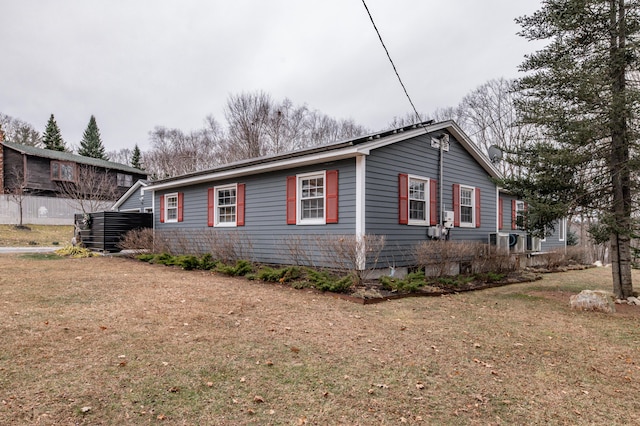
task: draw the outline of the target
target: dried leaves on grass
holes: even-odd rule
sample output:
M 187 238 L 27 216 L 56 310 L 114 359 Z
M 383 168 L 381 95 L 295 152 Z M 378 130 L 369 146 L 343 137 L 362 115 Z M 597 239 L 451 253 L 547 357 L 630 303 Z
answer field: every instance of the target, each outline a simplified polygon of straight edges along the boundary
M 440 298 L 411 298 L 370 306 L 357 305 L 313 292 L 114 258 L 32 260 L 14 256 L 0 256 L 0 284 L 3 348 L 0 357 L 0 424 L 133 424 L 162 421 L 169 424 L 373 424 L 385 423 L 522 424 L 631 423 L 640 421 L 637 399 L 640 377 L 638 315 L 608 315 L 570 311 L 566 301 L 540 296 L 545 292 L 574 291 L 610 280 L 609 271 L 591 270 L 549 275 L 541 281 Z

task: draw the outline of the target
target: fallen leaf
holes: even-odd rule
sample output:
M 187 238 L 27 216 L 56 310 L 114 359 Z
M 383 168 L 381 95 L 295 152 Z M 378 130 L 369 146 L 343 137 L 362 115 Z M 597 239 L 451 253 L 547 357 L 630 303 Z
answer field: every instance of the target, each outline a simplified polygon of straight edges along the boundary
M 91 409 L 91 407 L 89 406 L 84 406 L 86 407 L 82 407 L 81 410 L 82 413 L 86 413 L 90 411 Z
M 166 418 L 167 417 L 163 414 L 161 414 L 157 416 L 157 419 L 160 420 L 165 420 Z
M 180 389 L 181 388 L 173 386 L 175 387 L 173 387 L 169 388 L 169 392 L 174 393 L 176 393 L 180 391 Z
M 294 346 L 293 345 L 290 349 L 291 351 L 295 353 L 299 353 L 300 349 Z
M 424 389 L 425 385 L 423 383 L 419 382 L 416 384 L 416 388 L 420 390 L 423 389 Z
M 258 395 L 254 396 L 254 402 L 257 403 L 264 403 L 265 401 L 263 397 Z
M 209 387 L 213 387 L 213 382 L 210 381 L 205 384 Z

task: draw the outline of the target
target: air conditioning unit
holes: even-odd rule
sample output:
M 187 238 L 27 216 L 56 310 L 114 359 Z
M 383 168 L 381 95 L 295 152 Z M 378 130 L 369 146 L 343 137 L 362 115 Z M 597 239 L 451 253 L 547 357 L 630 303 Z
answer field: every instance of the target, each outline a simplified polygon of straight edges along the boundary
M 498 247 L 499 248 L 508 249 L 509 247 L 509 234 L 497 233 L 490 233 L 488 239 L 490 245 L 493 245 Z
M 541 239 L 537 237 L 530 237 L 531 241 L 530 242 L 530 247 L 528 243 L 528 245 L 527 249 L 534 252 L 540 252 L 541 250 Z

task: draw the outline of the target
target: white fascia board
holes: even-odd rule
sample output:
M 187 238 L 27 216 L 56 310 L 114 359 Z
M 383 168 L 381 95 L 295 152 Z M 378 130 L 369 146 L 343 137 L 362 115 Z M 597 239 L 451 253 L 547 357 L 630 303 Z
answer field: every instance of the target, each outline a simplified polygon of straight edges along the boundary
M 152 190 L 154 191 L 163 190 L 219 180 L 235 178 L 262 173 L 287 169 L 320 163 L 330 161 L 334 161 L 356 157 L 362 155 L 368 155 L 368 150 L 356 146 L 302 157 L 279 160 L 279 161 L 253 165 L 248 167 L 243 167 L 191 177 L 164 183 L 151 184 L 143 190 L 145 191 Z

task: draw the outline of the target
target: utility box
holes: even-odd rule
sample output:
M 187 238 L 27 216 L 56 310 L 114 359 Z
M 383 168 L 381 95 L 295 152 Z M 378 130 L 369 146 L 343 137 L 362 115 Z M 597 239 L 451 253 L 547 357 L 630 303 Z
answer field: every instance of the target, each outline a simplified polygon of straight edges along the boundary
M 453 228 L 454 226 L 454 212 L 452 211 L 445 211 L 444 214 L 444 224 L 443 224 L 445 228 Z

